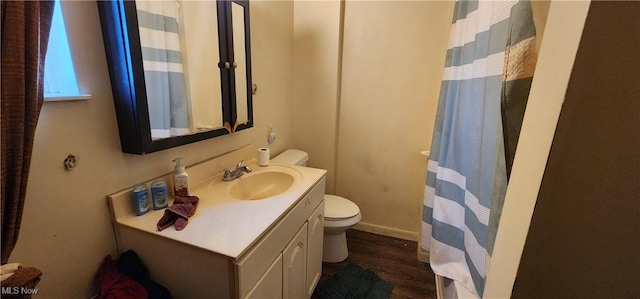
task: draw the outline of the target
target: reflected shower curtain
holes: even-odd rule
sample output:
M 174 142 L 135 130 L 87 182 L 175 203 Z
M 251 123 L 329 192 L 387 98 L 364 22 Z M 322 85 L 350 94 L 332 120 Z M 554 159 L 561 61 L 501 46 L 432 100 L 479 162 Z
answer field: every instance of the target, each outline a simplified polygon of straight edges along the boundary
M 455 9 L 432 142 L 425 189 L 421 243 L 423 248 L 430 251 L 430 264 L 436 274 L 454 280 L 478 296 L 482 296 L 486 273 L 490 265 L 492 251 L 507 184 L 507 173 L 513 159 L 536 60 L 534 29 L 529 1 L 481 1 L 456 1 Z
M 145 80 L 151 129 L 151 134 L 153 139 L 184 135 L 190 132 L 188 103 L 180 42 L 178 18 L 179 14 L 179 1 L 136 1 L 144 68 Z

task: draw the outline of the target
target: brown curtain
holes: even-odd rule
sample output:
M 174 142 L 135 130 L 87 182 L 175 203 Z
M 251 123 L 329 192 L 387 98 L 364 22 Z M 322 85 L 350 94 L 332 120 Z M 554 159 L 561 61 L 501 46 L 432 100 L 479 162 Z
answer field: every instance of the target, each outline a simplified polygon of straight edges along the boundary
M 54 1 L 9 1 L 1 2 L 1 140 L 1 203 L 2 225 L 1 246 L 2 264 L 6 264 L 17 241 L 24 204 L 35 130 L 43 100 L 44 72 L 45 58 L 52 18 Z

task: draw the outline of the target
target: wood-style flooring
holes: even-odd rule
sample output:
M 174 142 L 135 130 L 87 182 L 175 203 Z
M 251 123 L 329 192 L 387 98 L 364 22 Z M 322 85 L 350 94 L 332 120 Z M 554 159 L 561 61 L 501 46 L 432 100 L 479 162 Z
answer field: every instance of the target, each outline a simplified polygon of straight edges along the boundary
M 338 263 L 323 263 L 323 280 L 332 275 L 351 262 L 355 263 L 361 267 L 370 269 L 383 279 L 393 284 L 392 298 L 436 298 L 435 276 L 428 264 L 417 261 L 417 242 L 410 241 L 350 229 L 346 232 L 349 256 L 345 261 Z

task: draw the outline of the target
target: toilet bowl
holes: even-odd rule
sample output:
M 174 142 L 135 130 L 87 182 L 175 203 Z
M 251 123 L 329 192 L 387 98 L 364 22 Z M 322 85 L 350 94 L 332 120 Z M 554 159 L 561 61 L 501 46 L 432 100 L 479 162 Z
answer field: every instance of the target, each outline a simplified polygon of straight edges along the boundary
M 348 256 L 348 251 L 346 237 L 346 230 L 358 223 L 361 219 L 360 211 L 357 205 L 349 200 L 339 196 L 333 195 L 325 194 L 324 238 L 323 245 L 323 262 L 340 262 L 345 260 Z
M 361 219 L 361 215 L 359 207 L 351 201 L 345 198 L 335 195 L 325 194 L 324 236 L 323 245 L 323 262 L 340 262 L 345 260 L 348 256 L 348 251 L 345 231 L 358 223 Z M 270 161 L 284 164 L 305 166 L 308 159 L 308 154 L 303 151 L 293 149 L 289 149 L 274 158 Z

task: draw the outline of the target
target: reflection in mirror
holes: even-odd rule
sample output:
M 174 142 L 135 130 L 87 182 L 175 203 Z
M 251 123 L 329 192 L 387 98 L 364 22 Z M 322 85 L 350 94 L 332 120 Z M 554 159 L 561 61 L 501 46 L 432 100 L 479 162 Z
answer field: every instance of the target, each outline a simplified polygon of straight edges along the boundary
M 244 26 L 245 22 L 244 15 L 244 7 L 236 3 L 232 3 L 233 36 L 234 49 L 235 73 L 236 107 L 237 115 L 236 124 L 249 122 L 247 100 L 248 93 L 247 88 L 247 68 L 245 49 L 245 37 Z
M 184 1 L 185 31 L 187 54 L 187 60 L 189 68 L 187 75 L 190 89 L 191 101 L 190 109 L 192 118 L 191 127 L 192 131 L 202 131 L 222 127 L 223 123 L 222 109 L 221 80 L 218 66 L 219 58 L 218 29 L 217 18 L 211 16 L 216 16 L 216 1 Z
M 215 18 L 217 9 L 215 1 L 157 1 L 137 0 L 136 4 L 139 30 L 152 140 L 189 134 L 196 132 L 223 127 L 222 104 L 220 85 L 215 82 L 220 82 L 218 44 L 217 18 Z M 239 44 L 244 53 L 243 44 Z M 241 29 L 244 23 L 239 23 Z

